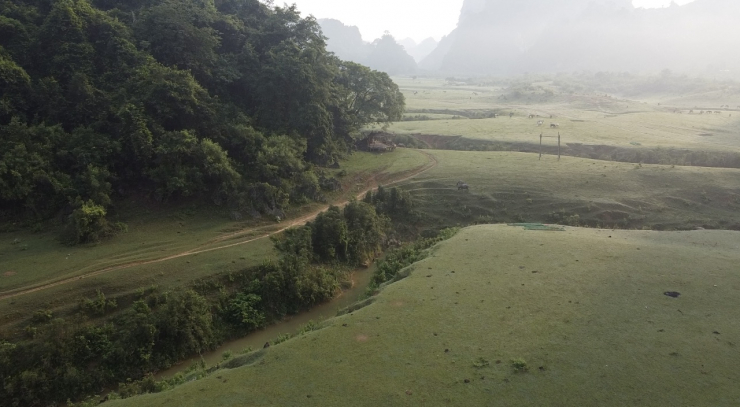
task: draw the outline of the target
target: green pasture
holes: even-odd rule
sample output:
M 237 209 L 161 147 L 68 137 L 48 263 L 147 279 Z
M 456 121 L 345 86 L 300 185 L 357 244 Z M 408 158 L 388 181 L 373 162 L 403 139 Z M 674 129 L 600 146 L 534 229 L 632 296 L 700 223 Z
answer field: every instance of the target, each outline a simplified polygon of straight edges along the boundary
M 563 144 L 574 143 L 628 147 L 636 146 L 721 151 L 740 151 L 740 113 L 730 117 L 725 113 L 719 115 L 677 114 L 661 111 L 614 114 L 593 111 L 569 110 L 563 106 L 549 106 L 541 109 L 516 109 L 516 116 L 472 120 L 456 119 L 398 122 L 389 127 L 388 131 L 400 134 L 427 134 L 449 136 L 461 136 L 473 139 L 538 144 L 540 134 L 552 137 L 561 134 Z M 530 111 L 537 112 L 544 117 L 531 119 L 527 118 Z M 549 138 L 542 142 L 549 144 L 558 144 L 556 139 Z M 550 128 L 550 123 L 557 123 L 560 128 Z M 538 119 L 545 122 L 543 126 L 537 126 Z M 549 114 L 556 116 L 550 120 Z
M 692 108 L 702 102 L 704 95 L 685 95 L 680 105 L 671 105 L 659 95 L 655 96 L 666 103 L 633 101 L 605 94 L 568 94 L 556 92 L 552 101 L 545 103 L 501 99 L 507 91 L 499 87 L 453 86 L 441 80 L 398 78 L 398 82 L 406 98 L 409 115 L 429 115 L 425 110 L 440 114 L 445 110 L 458 111 L 496 111 L 505 115 L 497 118 L 469 120 L 435 116 L 437 120 L 405 121 L 393 124 L 387 131 L 400 134 L 428 134 L 507 142 L 539 143 L 539 135 L 552 136 L 562 135 L 562 142 L 629 147 L 637 146 L 718 151 L 740 151 L 740 110 L 719 109 L 719 95 L 712 111 L 721 111 L 721 114 L 698 114 L 707 107 Z M 550 128 L 551 122 L 560 125 L 557 129 Z M 537 120 L 544 120 L 544 126 L 537 126 Z M 690 102 L 692 97 L 698 98 L 695 104 Z M 545 139 L 545 143 L 553 143 L 553 139 Z M 529 120 L 528 115 L 540 116 Z M 696 109 L 694 114 L 689 114 L 690 109 Z M 511 112 L 514 117 L 505 116 Z
M 501 87 L 483 87 L 471 85 L 461 86 L 451 86 L 445 80 L 430 78 L 419 78 L 415 79 L 398 77 L 393 77 L 394 81 L 398 84 L 406 99 L 407 111 L 412 112 L 423 109 L 449 109 L 454 110 L 477 109 L 490 109 L 492 105 L 501 102 L 500 96 L 506 91 Z
M 324 328 L 254 354 L 249 366 L 217 371 L 205 378 L 162 393 L 109 402 L 109 406 L 273 406 L 446 406 L 609 406 L 642 405 L 727 406 L 740 404 L 740 372 L 736 365 L 740 331 L 735 312 L 740 308 L 740 275 L 736 266 L 740 258 L 738 232 L 722 231 L 660 232 L 568 228 L 563 232 L 528 231 L 523 228 L 501 225 L 469 227 L 435 248 L 431 257 L 412 266 L 408 277 L 385 288 L 369 306 L 324 323 Z M 666 292 L 680 292 L 678 298 L 667 297 Z
M 546 222 L 582 225 L 628 228 L 683 229 L 699 227 L 740 229 L 740 170 L 693 167 L 677 167 L 666 165 L 638 165 L 569 157 L 563 157 L 559 162 L 556 156 L 544 155 L 540 161 L 537 154 L 500 152 L 431 151 L 439 163 L 435 168 L 418 176 L 402 186 L 412 194 L 416 206 L 425 216 L 425 222 L 439 227 L 458 224 L 505 222 Z M 456 184 L 459 180 L 469 184 L 469 190 L 458 190 Z
M 321 208 L 326 204 L 316 203 L 287 209 L 288 218 L 279 223 L 266 218 L 253 220 L 245 213 L 245 220 L 235 221 L 230 219 L 228 210 L 196 205 L 155 205 L 150 202 L 127 202 L 121 209 L 121 218 L 128 226 L 128 231 L 94 245 L 67 246 L 58 242 L 58 231 L 38 232 L 24 230 L 0 234 L 0 297 L 56 282 L 66 282 L 59 286 L 0 300 L 0 325 L 22 318 L 27 318 L 33 311 L 74 304 L 82 297 L 91 297 L 99 288 L 107 295 L 130 293 L 153 285 L 164 287 L 188 284 L 194 280 L 258 264 L 273 255 L 272 242 L 267 238 L 245 243 L 290 225 L 291 220 Z M 349 198 L 365 188 L 368 183 L 385 181 L 428 163 L 428 157 L 416 151 L 401 149 L 394 152 L 382 154 L 356 153 L 340 168 L 326 171 L 338 176 L 344 187 L 344 191 L 327 195 L 331 201 L 340 201 Z M 89 275 L 109 268 L 115 269 L 98 275 Z M 183 256 L 168 260 L 166 258 L 178 255 Z

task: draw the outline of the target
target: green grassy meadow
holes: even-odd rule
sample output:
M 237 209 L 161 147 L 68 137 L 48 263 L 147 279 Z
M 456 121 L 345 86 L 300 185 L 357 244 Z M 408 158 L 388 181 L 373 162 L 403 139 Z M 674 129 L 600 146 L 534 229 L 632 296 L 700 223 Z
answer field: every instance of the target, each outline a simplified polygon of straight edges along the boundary
M 552 136 L 562 135 L 562 142 L 627 147 L 641 146 L 650 147 L 698 149 L 712 151 L 740 151 L 740 111 L 719 108 L 720 97 L 716 99 L 714 110 L 722 110 L 721 114 L 698 114 L 701 108 L 696 108 L 695 114 L 688 113 L 696 104 L 709 103 L 704 94 L 686 96 L 676 99 L 657 98 L 674 105 L 652 101 L 648 103 L 602 94 L 559 94 L 546 101 L 509 100 L 503 99 L 507 91 L 501 87 L 451 86 L 440 80 L 396 78 L 407 100 L 407 117 L 426 114 L 431 120 L 398 122 L 389 127 L 388 131 L 399 134 L 430 134 L 446 136 L 461 136 L 472 139 L 506 142 L 539 143 L 539 135 Z M 449 114 L 441 115 L 444 110 L 459 112 L 497 111 L 501 117 L 471 120 L 462 118 L 453 120 Z M 557 123 L 560 127 L 554 130 L 549 127 L 550 123 Z M 538 119 L 545 122 L 541 128 L 537 126 Z M 529 120 L 529 114 L 541 116 Z M 558 143 L 550 138 L 546 143 Z M 678 108 L 682 113 L 673 113 Z
M 26 319 L 36 310 L 62 308 L 76 304 L 82 298 L 93 297 L 99 288 L 108 296 L 131 293 L 154 286 L 162 288 L 186 285 L 196 280 L 256 265 L 275 255 L 271 240 L 261 237 L 289 226 L 293 221 L 322 208 L 326 204 L 314 203 L 285 210 L 289 218 L 279 223 L 266 218 L 231 221 L 228 209 L 218 210 L 196 204 L 158 205 L 142 200 L 138 202 L 127 202 L 120 210 L 120 217 L 128 226 L 128 231 L 94 245 L 66 246 L 57 241 L 58 231 L 35 232 L 28 230 L 0 233 L 0 298 L 56 283 L 62 284 L 21 295 L 0 299 L 0 326 Z M 343 191 L 326 195 L 330 202 L 340 202 L 350 198 L 374 183 L 387 181 L 427 164 L 430 159 L 416 151 L 399 149 L 395 152 L 380 155 L 358 152 L 340 169 L 327 169 L 331 175 L 346 174 L 339 178 L 343 185 Z
M 429 224 L 441 226 L 504 222 L 545 222 L 606 227 L 664 229 L 723 228 L 740 229 L 740 170 L 734 169 L 671 166 L 667 165 L 639 165 L 570 157 L 563 157 L 559 162 L 555 156 L 545 155 L 540 161 L 537 154 L 502 152 L 476 152 L 431 150 L 439 164 L 434 168 L 418 176 L 403 186 L 413 197 Z M 469 190 L 457 190 L 456 183 L 461 180 L 469 184 Z
M 256 353 L 252 365 L 218 372 L 170 391 L 106 403 L 111 406 L 203 405 L 360 406 L 395 405 L 505 406 L 526 405 L 555 406 L 592 405 L 606 406 L 647 405 L 726 406 L 740 404 L 740 372 L 736 365 L 740 328 L 734 315 L 740 306 L 740 275 L 736 267 L 740 254 L 737 231 L 666 232 L 568 228 L 565 232 L 527 231 L 520 227 L 487 225 L 465 228 L 452 239 L 437 246 L 430 257 L 412 266 L 410 276 L 385 288 L 369 306 L 326 322 L 324 328 Z M 671 290 L 681 293 L 677 299 L 663 294 Z

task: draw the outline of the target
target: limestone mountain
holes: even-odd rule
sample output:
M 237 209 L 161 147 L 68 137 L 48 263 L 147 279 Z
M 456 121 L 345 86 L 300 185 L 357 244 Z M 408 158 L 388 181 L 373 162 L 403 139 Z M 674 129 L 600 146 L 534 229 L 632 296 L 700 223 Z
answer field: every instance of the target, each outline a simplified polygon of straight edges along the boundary
M 417 44 L 412 38 L 408 38 L 398 41 L 399 44 L 403 46 L 407 53 L 418 63 L 426 57 L 433 51 L 435 50 L 439 43 L 435 39 L 430 37 L 424 40 Z
M 369 55 L 372 51 L 372 45 L 363 40 L 358 26 L 347 26 L 340 21 L 335 19 L 319 19 L 318 22 L 324 35 L 328 38 L 327 43 L 327 51 L 332 52 L 341 59 L 358 63 L 365 64 Z
M 412 74 L 416 71 L 416 61 L 396 39 L 388 33 L 370 43 L 363 40 L 358 27 L 344 25 L 341 21 L 333 19 L 319 19 L 318 22 L 324 35 L 327 39 L 327 50 L 334 53 L 340 59 L 354 62 L 368 66 L 373 69 L 393 75 Z M 432 48 L 429 43 L 426 41 L 421 43 L 427 48 Z
M 465 0 L 457 28 L 439 43 L 438 48 L 420 63 L 420 68 L 453 73 L 491 74 L 507 74 L 521 72 L 552 72 L 585 70 L 624 71 L 656 71 L 668 68 L 679 71 L 697 72 L 740 71 L 740 60 L 732 50 L 740 48 L 740 30 L 736 23 L 740 18 L 740 3 L 728 0 L 699 0 L 683 6 L 675 4 L 662 9 L 635 8 L 630 0 L 564 0 L 556 2 L 544 0 Z

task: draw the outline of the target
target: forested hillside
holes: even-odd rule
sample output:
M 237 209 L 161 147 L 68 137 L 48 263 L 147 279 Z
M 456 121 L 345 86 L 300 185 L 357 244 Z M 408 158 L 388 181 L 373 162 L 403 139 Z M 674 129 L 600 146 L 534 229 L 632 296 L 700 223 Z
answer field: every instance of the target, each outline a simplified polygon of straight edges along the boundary
M 105 218 L 117 202 L 134 193 L 162 201 L 192 196 L 235 209 L 269 211 L 294 203 L 315 199 L 320 195 L 320 182 L 312 166 L 332 164 L 349 151 L 361 125 L 400 119 L 404 106 L 403 96 L 387 75 L 353 63 L 341 61 L 328 52 L 318 24 L 313 18 L 303 18 L 295 7 L 276 7 L 253 0 L 1 0 L 0 11 L 0 221 L 23 219 L 26 224 L 53 218 L 67 223 L 65 239 L 71 243 L 90 242 L 115 229 Z

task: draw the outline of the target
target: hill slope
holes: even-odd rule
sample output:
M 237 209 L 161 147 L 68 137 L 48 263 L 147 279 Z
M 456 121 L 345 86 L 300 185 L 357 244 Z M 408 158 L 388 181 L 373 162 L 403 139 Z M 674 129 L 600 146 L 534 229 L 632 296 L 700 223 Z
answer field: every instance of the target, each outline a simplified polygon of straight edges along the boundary
M 433 256 L 415 265 L 409 277 L 385 289 L 371 305 L 328 322 L 325 328 L 255 354 L 252 366 L 222 371 L 168 392 L 108 403 L 112 406 L 197 405 L 373 405 L 605 405 L 732 405 L 740 401 L 739 374 L 735 364 L 740 328 L 732 314 L 740 305 L 740 276 L 735 270 L 739 257 L 737 232 L 657 232 L 569 229 L 564 232 L 541 232 L 500 225 L 471 227 L 434 249 Z M 677 299 L 663 294 L 669 291 L 681 292 Z

